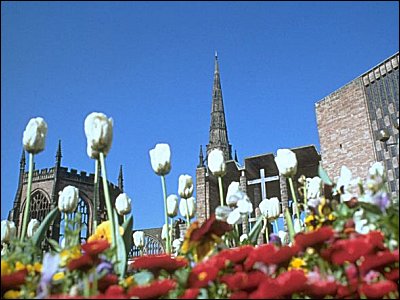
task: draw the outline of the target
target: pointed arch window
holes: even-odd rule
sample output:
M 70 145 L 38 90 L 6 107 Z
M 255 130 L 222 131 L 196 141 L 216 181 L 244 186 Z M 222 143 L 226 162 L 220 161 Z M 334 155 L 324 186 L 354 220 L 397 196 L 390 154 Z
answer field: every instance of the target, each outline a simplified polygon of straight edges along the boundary
M 165 252 L 164 248 L 161 242 L 157 239 L 149 235 L 145 234 L 144 241 L 143 255 L 148 255 L 161 254 Z M 128 257 L 133 257 L 140 256 L 140 253 L 139 248 L 134 245 L 133 245 L 129 253 Z
M 74 220 L 76 216 L 77 212 L 79 212 L 81 216 L 80 241 L 86 241 L 89 236 L 89 232 L 88 228 L 89 228 L 90 213 L 88 204 L 84 199 L 80 198 L 79 199 L 77 207 L 73 213 L 69 213 L 68 216 L 68 220 Z M 60 229 L 60 242 L 64 236 L 65 222 L 65 216 L 64 212 L 61 216 Z M 76 227 L 73 228 L 76 229 Z
M 43 192 L 37 191 L 32 195 L 30 215 L 30 219 L 36 219 L 40 221 L 42 221 L 50 211 L 50 202 Z

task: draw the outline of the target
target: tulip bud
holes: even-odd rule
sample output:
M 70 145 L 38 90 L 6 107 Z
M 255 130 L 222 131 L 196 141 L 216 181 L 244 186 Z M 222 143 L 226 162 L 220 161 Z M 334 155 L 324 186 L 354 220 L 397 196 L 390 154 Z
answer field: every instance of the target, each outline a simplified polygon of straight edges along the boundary
M 248 235 L 245 233 L 241 235 L 240 238 L 240 243 L 242 243 L 248 240 Z
M 23 146 L 26 151 L 33 154 L 36 154 L 44 150 L 45 144 L 45 140 L 47 133 L 47 124 L 42 117 L 36 117 L 38 118 L 33 118 L 29 121 L 23 134 Z
M 279 239 L 280 237 L 281 243 L 282 245 L 286 245 L 289 244 L 289 236 L 288 232 L 281 230 L 279 230 L 278 233 Z
M 191 197 L 193 193 L 193 181 L 191 176 L 189 175 L 180 175 L 179 180 L 179 182 L 178 193 L 181 198 L 185 198 L 186 199 Z
M 352 174 L 350 170 L 345 166 L 343 166 L 341 167 L 340 176 L 337 181 L 336 187 L 339 192 L 340 190 L 340 193 L 343 193 L 347 191 L 349 187 L 352 180 Z
M 152 149 L 149 151 L 151 162 L 152 167 L 155 173 L 160 176 L 162 175 L 166 175 L 170 172 L 171 168 L 171 155 L 170 148 L 168 144 L 157 144 L 154 149 Z
M 31 219 L 28 225 L 27 232 L 27 237 L 29 238 L 33 236 L 36 231 L 39 227 L 40 223 L 37 219 Z
M 16 229 L 15 225 L 13 221 L 3 220 L 1 222 L 1 241 L 2 245 L 4 243 L 10 242 L 10 240 L 14 238 L 16 234 Z
M 118 214 L 122 216 L 125 215 L 129 214 L 131 211 L 131 200 L 126 193 L 120 193 L 116 199 L 115 203 L 115 207 Z
M 268 217 L 271 219 L 275 219 L 279 217 L 280 213 L 280 203 L 278 198 L 276 197 L 274 197 L 269 200 L 269 205 L 268 209 L 269 209 L 268 213 Z
M 172 247 L 174 252 L 177 253 L 178 253 L 179 250 L 182 244 L 182 241 L 179 239 L 175 239 L 172 243 Z
M 168 235 L 169 235 L 169 232 L 170 226 L 169 226 L 166 224 L 164 224 L 162 228 L 161 237 L 164 240 L 166 240 Z
M 195 199 L 194 197 L 191 197 L 187 199 L 181 199 L 179 206 L 179 210 L 181 215 L 186 217 L 187 213 L 186 206 L 186 200 L 187 202 L 188 211 L 189 217 L 190 219 L 194 217 L 196 212 L 196 208 Z
M 228 205 L 229 206 L 236 206 L 239 199 L 235 194 L 240 191 L 239 184 L 239 182 L 234 181 L 229 184 L 226 197 L 226 202 Z
M 288 149 L 278 149 L 277 152 L 277 156 L 275 157 L 275 161 L 281 175 L 285 176 L 286 177 L 291 177 L 295 175 L 297 171 L 297 161 L 296 154 L 290 150 Z
M 226 222 L 229 215 L 232 211 L 232 209 L 227 206 L 218 206 L 215 211 L 215 215 L 217 220 L 224 221 Z
M 316 177 L 306 179 L 307 193 L 307 198 L 310 199 L 315 199 L 319 197 L 320 195 L 321 186 L 322 182 L 321 178 L 317 176 L 314 176 Z
M 134 245 L 139 248 L 145 247 L 144 246 L 144 232 L 142 231 L 137 231 L 133 233 L 133 237 Z
M 224 176 L 226 172 L 226 167 L 225 162 L 224 155 L 222 151 L 218 149 L 214 149 L 209 153 L 208 158 L 208 166 L 213 175 L 218 176 Z
M 167 213 L 170 218 L 172 218 L 176 216 L 177 215 L 178 207 L 178 199 L 177 195 L 173 194 L 172 194 L 167 197 Z
M 107 155 L 110 149 L 112 144 L 113 134 L 113 118 L 108 118 L 105 114 L 101 113 L 93 112 L 86 117 L 84 124 L 84 129 L 87 140 L 87 153 L 91 158 L 98 159 L 99 152 L 101 152 L 105 155 Z
M 303 222 L 300 220 L 296 218 L 295 217 L 293 224 L 295 233 L 298 233 L 302 231 Z
M 231 225 L 238 224 L 241 222 L 241 214 L 238 208 L 236 208 L 229 214 L 227 219 L 226 222 Z
M 241 214 L 248 214 L 253 212 L 253 206 L 248 197 L 245 193 L 241 192 L 244 196 L 237 202 L 237 208 Z
M 63 191 L 60 191 L 59 194 L 58 207 L 60 211 L 66 213 L 70 213 L 74 212 L 77 206 L 78 202 L 79 194 L 79 189 L 75 187 L 70 185 L 65 187 L 64 187 Z

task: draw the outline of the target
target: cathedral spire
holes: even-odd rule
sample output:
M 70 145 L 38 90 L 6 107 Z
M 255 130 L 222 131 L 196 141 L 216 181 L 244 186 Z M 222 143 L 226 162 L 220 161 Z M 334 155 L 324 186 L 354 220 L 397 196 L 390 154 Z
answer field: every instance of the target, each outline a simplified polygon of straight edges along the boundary
M 221 85 L 220 80 L 219 66 L 217 52 L 215 52 L 215 60 L 214 77 L 212 97 L 212 102 L 211 119 L 209 135 L 209 143 L 207 146 L 207 157 L 211 150 L 218 148 L 223 151 L 226 160 L 232 160 L 231 146 L 229 143 L 226 124 Z
M 58 147 L 56 154 L 56 166 L 59 167 L 60 167 L 61 163 L 62 154 L 61 147 L 61 140 L 59 140 Z
M 24 172 L 26 164 L 25 154 L 25 150 L 23 148 L 21 157 L 20 162 L 20 168 L 22 171 L 23 172 Z
M 199 163 L 198 167 L 204 167 L 204 160 L 202 148 L 202 145 L 200 145 L 199 159 Z
M 123 192 L 123 176 L 122 165 L 120 165 L 120 169 L 118 179 L 118 185 L 119 189 Z

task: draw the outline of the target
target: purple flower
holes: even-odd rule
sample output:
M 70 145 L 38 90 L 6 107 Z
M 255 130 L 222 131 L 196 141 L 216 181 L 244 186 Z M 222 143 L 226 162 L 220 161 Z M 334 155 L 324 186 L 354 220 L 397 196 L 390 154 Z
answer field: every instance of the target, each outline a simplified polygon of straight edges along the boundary
M 43 258 L 42 271 L 41 279 L 40 280 L 37 291 L 37 298 L 46 298 L 46 297 L 49 293 L 49 286 L 51 282 L 53 275 L 57 272 L 59 268 L 60 258 L 59 254 L 54 255 L 54 256 L 49 253 L 45 253 Z
M 270 239 L 270 243 L 274 244 L 278 246 L 281 246 L 281 240 L 279 236 L 273 233 L 272 234 L 271 233 L 269 237 Z
M 373 203 L 379 207 L 382 212 L 385 212 L 388 207 L 390 204 L 390 200 L 389 195 L 385 192 L 381 193 L 377 193 L 379 194 L 375 195 L 373 199 Z

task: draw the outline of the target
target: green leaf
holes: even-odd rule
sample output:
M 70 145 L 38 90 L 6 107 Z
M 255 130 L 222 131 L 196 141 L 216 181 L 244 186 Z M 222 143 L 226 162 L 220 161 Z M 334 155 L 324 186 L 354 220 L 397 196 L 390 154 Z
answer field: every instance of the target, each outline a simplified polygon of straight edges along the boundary
M 124 230 L 123 239 L 125 244 L 126 254 L 128 255 L 129 252 L 132 246 L 132 238 L 133 240 L 132 233 L 133 217 L 131 214 L 125 221 L 122 226 Z
M 255 224 L 250 232 L 248 236 L 249 238 L 250 243 L 253 245 L 255 245 L 257 242 L 258 237 L 262 229 L 262 225 L 263 217 L 264 216 L 260 215 L 257 220 Z
M 189 275 L 190 272 L 189 271 L 187 268 L 182 268 L 184 269 L 177 269 L 179 270 L 175 271 L 175 275 L 180 286 L 185 286 L 187 282 Z
M 58 242 L 53 239 L 47 239 L 47 240 L 52 248 L 52 249 L 58 253 L 61 251 L 61 248 Z
M 48 214 L 42 222 L 40 226 L 32 237 L 32 241 L 35 246 L 36 247 L 40 248 L 40 245 L 44 238 L 48 229 L 52 223 L 60 213 L 58 209 L 58 207 L 56 207 Z
M 318 174 L 322 181 L 327 185 L 328 185 L 332 186 L 333 184 L 331 180 L 326 172 L 321 165 L 320 163 L 318 169 Z
M 292 218 L 291 216 L 288 208 L 285 208 L 284 215 L 284 216 L 286 220 L 289 233 L 289 237 L 291 242 L 293 242 L 295 234 L 294 229 Z
M 147 271 L 142 271 L 133 275 L 135 281 L 140 287 L 140 285 L 144 285 L 149 283 L 154 279 L 154 275 L 151 272 Z
M 117 254 L 117 264 L 116 262 L 117 268 L 117 272 L 119 275 L 120 279 L 124 279 L 127 265 L 127 254 L 123 237 L 120 235 L 119 228 L 118 218 L 117 214 L 115 210 L 113 210 L 114 216 L 116 234 L 116 244 L 117 250 L 116 248 Z

